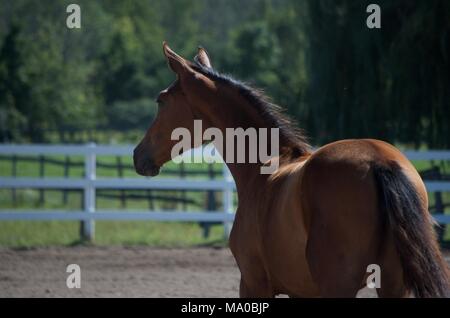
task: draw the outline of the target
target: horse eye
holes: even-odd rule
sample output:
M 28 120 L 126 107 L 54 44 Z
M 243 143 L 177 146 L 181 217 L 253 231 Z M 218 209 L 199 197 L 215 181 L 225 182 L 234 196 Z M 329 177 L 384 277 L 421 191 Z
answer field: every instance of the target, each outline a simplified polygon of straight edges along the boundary
M 164 102 L 159 98 L 157 98 L 156 103 L 157 103 L 159 108 L 163 106 L 164 104 Z

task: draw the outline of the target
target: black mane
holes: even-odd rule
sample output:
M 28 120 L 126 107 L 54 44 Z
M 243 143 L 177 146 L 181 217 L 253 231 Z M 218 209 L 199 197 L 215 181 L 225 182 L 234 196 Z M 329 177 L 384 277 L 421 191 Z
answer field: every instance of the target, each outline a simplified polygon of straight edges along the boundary
M 280 146 L 285 145 L 293 149 L 296 154 L 300 156 L 309 152 L 311 148 L 301 129 L 299 129 L 291 119 L 282 112 L 282 108 L 271 101 L 269 97 L 264 94 L 264 92 L 249 85 L 233 78 L 231 76 L 222 74 L 210 68 L 205 67 L 197 62 L 191 66 L 196 71 L 217 82 L 234 87 L 239 92 L 242 97 L 246 99 L 249 104 L 256 108 L 258 112 L 270 128 L 279 128 L 280 138 Z

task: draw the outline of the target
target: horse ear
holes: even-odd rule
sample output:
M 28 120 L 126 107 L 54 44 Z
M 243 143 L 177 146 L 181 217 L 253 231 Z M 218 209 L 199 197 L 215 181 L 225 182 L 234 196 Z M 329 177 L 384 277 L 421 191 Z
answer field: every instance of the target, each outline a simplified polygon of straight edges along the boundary
M 166 58 L 169 66 L 177 75 L 181 76 L 187 72 L 188 72 L 188 66 L 186 60 L 177 54 L 172 50 L 170 48 L 166 42 L 164 40 L 163 45 L 163 51 Z
M 194 59 L 196 62 L 208 68 L 212 68 L 212 67 L 209 56 L 206 50 L 202 47 L 198 47 L 198 52 Z

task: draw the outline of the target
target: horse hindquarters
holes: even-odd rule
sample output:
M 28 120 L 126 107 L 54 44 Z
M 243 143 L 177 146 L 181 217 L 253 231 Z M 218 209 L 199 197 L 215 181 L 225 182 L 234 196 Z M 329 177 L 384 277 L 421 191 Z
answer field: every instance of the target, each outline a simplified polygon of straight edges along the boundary
M 365 282 L 367 265 L 372 264 L 379 264 L 381 272 L 381 288 L 377 291 L 381 297 L 404 297 L 411 293 L 419 297 L 440 297 L 448 295 L 449 285 L 448 270 L 440 252 L 432 227 L 431 217 L 427 210 L 426 194 L 420 185 L 420 178 L 414 175 L 407 175 L 395 161 L 386 161 L 382 164 L 368 163 L 366 173 L 357 172 L 359 167 L 336 167 L 332 168 L 316 167 L 315 171 L 327 171 L 327 181 L 322 181 L 320 186 L 316 184 L 317 193 L 309 193 L 305 204 L 310 211 L 311 218 L 307 251 L 307 257 L 313 276 L 319 287 L 323 296 L 340 297 L 353 297 Z M 316 172 L 313 177 L 326 177 Z M 314 186 L 310 177 L 309 186 Z M 410 178 L 417 178 L 413 183 Z
M 383 224 L 379 217 L 377 206 L 377 192 L 369 166 L 356 166 L 352 163 L 330 162 L 318 159 L 311 162 L 305 172 L 302 189 L 303 193 L 303 206 L 310 219 L 306 252 L 307 259 L 311 273 L 323 297 L 354 297 L 361 288 L 367 274 L 366 270 L 369 264 L 376 264 L 381 242 L 379 238 L 383 236 Z

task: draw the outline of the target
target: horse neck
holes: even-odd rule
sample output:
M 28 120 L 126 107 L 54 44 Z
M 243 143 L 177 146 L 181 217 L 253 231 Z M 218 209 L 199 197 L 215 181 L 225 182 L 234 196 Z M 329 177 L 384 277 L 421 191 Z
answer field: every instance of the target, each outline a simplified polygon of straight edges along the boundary
M 209 110 L 213 109 L 213 111 L 198 117 L 206 118 L 207 126 L 218 128 L 222 133 L 224 146 L 221 154 L 229 169 L 236 183 L 238 194 L 246 190 L 250 183 L 255 182 L 261 183 L 266 181 L 268 175 L 261 174 L 262 163 L 259 162 L 259 156 L 256 163 L 234 163 L 226 162 L 226 149 L 227 139 L 226 128 L 241 128 L 246 129 L 252 127 L 257 129 L 262 128 L 270 129 L 261 116 L 259 116 L 255 108 L 246 101 L 240 96 L 231 90 L 227 89 L 222 94 L 209 101 L 207 106 Z M 249 144 L 245 141 L 245 153 L 249 154 Z M 280 143 L 280 155 L 282 155 L 281 150 L 286 148 Z M 269 151 L 271 151 L 271 145 L 269 141 Z

